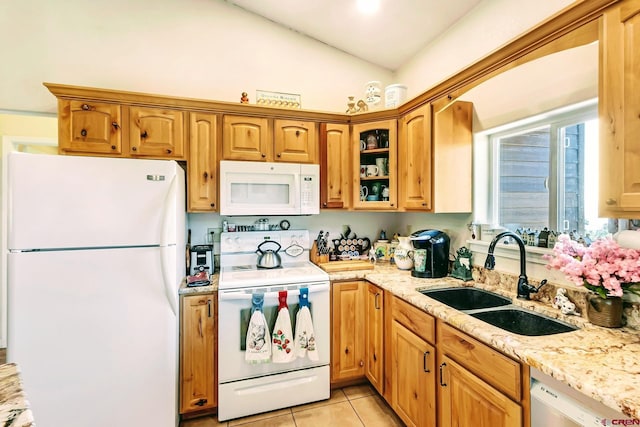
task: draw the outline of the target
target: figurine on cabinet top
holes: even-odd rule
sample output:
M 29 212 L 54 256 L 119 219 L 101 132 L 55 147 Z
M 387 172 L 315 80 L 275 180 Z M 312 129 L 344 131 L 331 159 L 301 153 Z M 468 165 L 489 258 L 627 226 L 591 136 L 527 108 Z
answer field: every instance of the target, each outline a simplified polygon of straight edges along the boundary
M 240 102 L 244 104 L 248 104 L 249 102 L 248 94 L 246 92 L 242 92 Z

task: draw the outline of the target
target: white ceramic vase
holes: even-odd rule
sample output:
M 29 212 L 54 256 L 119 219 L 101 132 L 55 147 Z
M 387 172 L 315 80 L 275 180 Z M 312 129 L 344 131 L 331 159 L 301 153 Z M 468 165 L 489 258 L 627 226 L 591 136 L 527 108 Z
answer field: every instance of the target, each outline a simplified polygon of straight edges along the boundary
M 394 252 L 394 260 L 397 267 L 402 270 L 410 270 L 413 266 L 413 248 L 409 240 L 409 237 L 402 237 L 398 236 L 399 243 Z

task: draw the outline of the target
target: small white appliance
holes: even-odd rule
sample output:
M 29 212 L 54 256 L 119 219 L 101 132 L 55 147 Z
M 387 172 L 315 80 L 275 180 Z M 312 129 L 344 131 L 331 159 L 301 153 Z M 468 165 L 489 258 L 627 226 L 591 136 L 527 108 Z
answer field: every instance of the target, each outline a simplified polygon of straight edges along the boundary
M 633 422 L 627 416 L 577 391 L 535 368 L 530 368 L 531 427 L 599 427 L 607 425 L 626 425 L 626 422 Z
M 191 247 L 191 259 L 190 263 L 191 267 L 190 275 L 196 275 L 202 270 L 203 270 L 210 274 L 213 274 L 215 269 L 214 260 L 212 253 L 213 249 L 213 245 L 205 244 L 203 245 L 196 245 Z
M 223 232 L 221 238 L 220 272 L 218 298 L 219 324 L 225 326 L 219 328 L 218 373 L 219 377 L 218 400 L 218 417 L 221 421 L 325 399 L 330 397 L 330 286 L 328 274 L 309 261 L 310 238 L 308 230 L 287 230 L 289 231 Z M 308 358 L 299 358 L 287 363 L 270 363 L 251 364 L 246 362 L 243 338 L 247 326 L 241 319 L 248 318 L 252 305 L 252 296 L 255 292 L 264 294 L 264 311 L 268 321 L 272 318 L 278 305 L 278 292 L 286 289 L 288 309 L 295 315 L 295 306 L 298 302 L 301 288 L 307 288 L 318 352 L 318 361 L 313 361 Z M 257 259 L 256 248 L 265 241 L 277 242 L 281 246 L 282 268 L 260 269 L 256 266 Z
M 184 170 L 174 161 L 63 156 L 10 153 L 8 161 L 9 184 L 8 287 L 8 337 L 7 360 L 18 364 L 37 425 L 75 427 L 132 427 L 137 426 L 174 427 L 178 425 L 177 398 L 178 336 L 177 329 L 177 291 L 185 271 L 185 215 Z
M 276 215 L 304 215 L 319 214 L 320 194 L 320 177 L 319 164 L 306 164 L 236 161 L 220 161 L 220 214 L 225 216 L 244 215 L 257 215 L 261 216 Z

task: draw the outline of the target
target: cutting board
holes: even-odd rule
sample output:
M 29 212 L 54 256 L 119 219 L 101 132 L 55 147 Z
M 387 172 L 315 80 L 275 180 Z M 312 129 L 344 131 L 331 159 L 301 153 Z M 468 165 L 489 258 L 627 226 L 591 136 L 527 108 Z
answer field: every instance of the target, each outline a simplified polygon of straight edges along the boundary
M 321 263 L 317 265 L 327 272 L 331 273 L 335 272 L 344 271 L 369 270 L 374 270 L 374 265 L 368 261 L 360 260 L 348 260 L 344 261 L 336 261 L 325 263 Z

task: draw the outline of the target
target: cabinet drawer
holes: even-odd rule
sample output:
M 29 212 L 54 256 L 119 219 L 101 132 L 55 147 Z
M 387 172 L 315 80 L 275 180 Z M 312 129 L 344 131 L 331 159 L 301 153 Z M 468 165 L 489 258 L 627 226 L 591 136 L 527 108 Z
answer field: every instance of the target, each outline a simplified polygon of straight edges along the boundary
M 410 304 L 396 297 L 393 297 L 392 302 L 392 308 L 393 318 L 414 333 L 423 339 L 433 344 L 435 341 L 435 321 L 434 317 Z
M 522 388 L 521 367 L 519 363 L 448 325 L 439 321 L 438 328 L 438 346 L 439 350 L 456 361 L 487 382 L 517 401 L 521 401 Z

